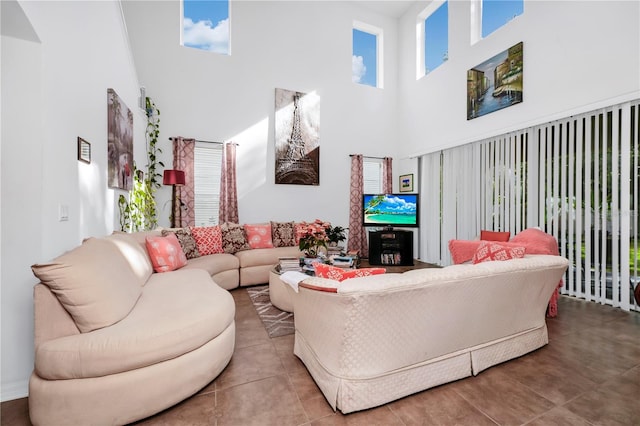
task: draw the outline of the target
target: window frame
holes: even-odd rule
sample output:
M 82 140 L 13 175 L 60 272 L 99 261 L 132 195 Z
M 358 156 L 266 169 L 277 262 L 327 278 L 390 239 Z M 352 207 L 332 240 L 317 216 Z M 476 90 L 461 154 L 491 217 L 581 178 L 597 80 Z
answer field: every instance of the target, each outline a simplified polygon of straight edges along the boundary
M 383 53 L 384 37 L 383 30 L 380 28 L 354 19 L 351 34 L 352 34 L 351 53 L 351 59 L 354 55 L 354 51 L 353 30 L 356 30 L 370 34 L 376 37 L 376 87 L 382 89 L 384 88 L 384 51 Z M 355 83 L 365 86 L 374 87 L 365 83 Z
M 426 71 L 426 20 L 437 11 L 441 7 L 446 3 L 449 3 L 449 0 L 434 0 L 417 16 L 416 29 L 416 79 L 421 79 L 435 70 L 448 61 L 449 47 L 449 10 L 447 10 L 447 60 L 442 62 L 435 68 L 428 73 Z

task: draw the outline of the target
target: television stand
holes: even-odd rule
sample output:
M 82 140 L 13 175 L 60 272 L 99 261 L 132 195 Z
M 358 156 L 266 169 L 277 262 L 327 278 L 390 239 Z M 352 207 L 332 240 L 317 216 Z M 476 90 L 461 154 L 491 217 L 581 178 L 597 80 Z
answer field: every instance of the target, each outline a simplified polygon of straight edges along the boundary
M 369 264 L 374 265 L 413 266 L 413 232 L 389 229 L 379 231 L 369 231 Z

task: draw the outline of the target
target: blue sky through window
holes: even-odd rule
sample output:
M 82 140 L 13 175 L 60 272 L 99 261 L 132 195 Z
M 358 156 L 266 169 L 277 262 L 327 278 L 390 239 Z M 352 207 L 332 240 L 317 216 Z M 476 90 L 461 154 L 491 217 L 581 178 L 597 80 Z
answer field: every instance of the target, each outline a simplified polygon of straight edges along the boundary
M 448 1 L 443 3 L 440 7 L 425 19 L 425 75 L 432 71 L 448 59 Z
M 373 34 L 364 31 L 353 29 L 353 42 L 352 65 L 352 81 L 354 82 L 377 87 L 377 36 Z
M 523 0 L 482 0 L 482 38 L 486 37 L 497 29 L 504 25 L 513 18 L 522 14 L 523 12 Z
M 229 4 L 228 0 L 183 0 L 183 46 L 191 47 L 223 54 L 229 54 Z

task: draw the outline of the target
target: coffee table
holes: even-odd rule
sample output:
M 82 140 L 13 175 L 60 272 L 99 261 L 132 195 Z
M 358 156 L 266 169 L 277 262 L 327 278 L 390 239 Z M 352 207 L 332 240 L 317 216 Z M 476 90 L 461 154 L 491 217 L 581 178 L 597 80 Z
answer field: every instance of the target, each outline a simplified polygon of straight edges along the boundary
M 293 304 L 294 290 L 280 279 L 281 274 L 279 265 L 275 265 L 271 270 L 269 276 L 269 294 L 272 305 L 283 311 L 289 312 L 293 312 Z M 370 265 L 367 258 L 360 258 L 358 268 L 379 267 L 384 267 L 388 273 L 400 273 L 415 269 L 432 268 L 439 268 L 439 265 L 414 260 L 414 265 L 410 266 L 378 265 Z

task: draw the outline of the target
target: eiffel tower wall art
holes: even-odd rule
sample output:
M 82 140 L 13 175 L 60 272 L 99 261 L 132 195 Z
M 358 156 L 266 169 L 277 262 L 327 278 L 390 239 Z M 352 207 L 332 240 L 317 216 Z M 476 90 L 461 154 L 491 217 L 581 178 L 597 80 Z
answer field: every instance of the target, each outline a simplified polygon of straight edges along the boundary
M 314 92 L 306 94 L 299 92 L 276 88 L 275 93 L 275 184 L 319 185 L 319 111 L 320 105 L 319 96 Z

